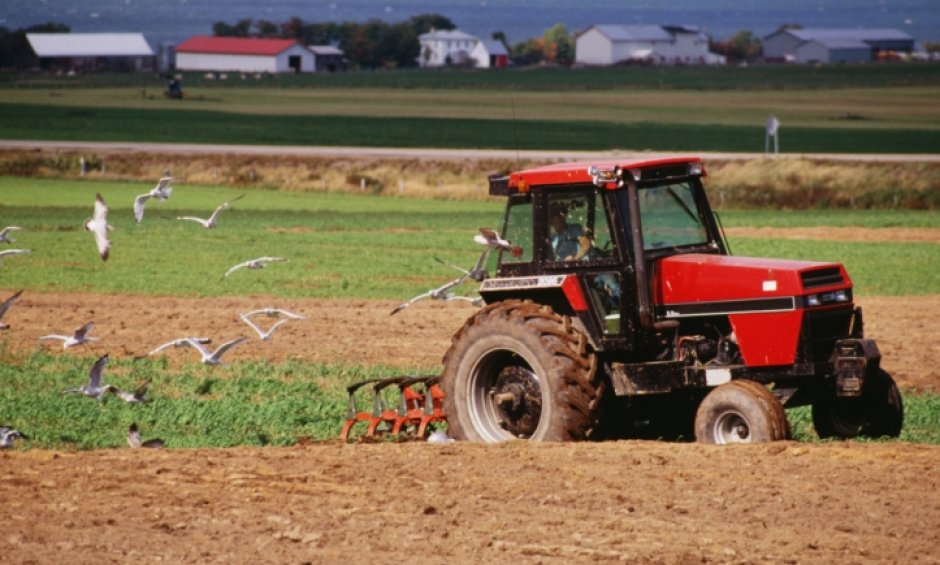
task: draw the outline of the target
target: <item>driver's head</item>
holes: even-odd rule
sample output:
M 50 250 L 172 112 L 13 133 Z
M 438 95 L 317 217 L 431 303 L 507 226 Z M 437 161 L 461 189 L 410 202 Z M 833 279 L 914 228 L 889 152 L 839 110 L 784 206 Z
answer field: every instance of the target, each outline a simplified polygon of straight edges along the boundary
M 549 220 L 552 227 L 557 231 L 561 231 L 565 228 L 567 221 L 567 210 L 565 206 L 559 203 L 555 203 L 550 206 L 549 211 Z

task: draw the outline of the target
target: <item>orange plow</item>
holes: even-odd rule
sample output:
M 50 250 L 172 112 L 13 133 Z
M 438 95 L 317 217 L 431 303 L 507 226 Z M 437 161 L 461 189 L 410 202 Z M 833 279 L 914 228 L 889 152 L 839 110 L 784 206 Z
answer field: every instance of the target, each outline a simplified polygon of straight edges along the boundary
M 347 417 L 340 435 L 342 441 L 348 441 L 352 429 L 362 421 L 367 427 L 362 439 L 371 440 L 379 434 L 388 433 L 399 436 L 413 432 L 414 439 L 424 439 L 431 425 L 447 421 L 442 408 L 444 394 L 438 383 L 439 376 L 400 376 L 383 379 L 372 379 L 355 383 L 347 387 L 348 399 Z M 357 392 L 367 385 L 371 385 L 372 397 L 372 409 L 367 411 L 357 410 L 356 397 Z M 383 391 L 392 386 L 398 387 L 397 403 L 390 403 L 383 399 Z

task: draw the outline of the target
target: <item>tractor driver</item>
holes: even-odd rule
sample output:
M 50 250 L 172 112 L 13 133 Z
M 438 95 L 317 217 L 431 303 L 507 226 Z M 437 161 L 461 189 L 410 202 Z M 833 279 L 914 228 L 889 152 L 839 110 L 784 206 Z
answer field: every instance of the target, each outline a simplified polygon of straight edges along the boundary
M 579 224 L 569 224 L 567 220 L 568 210 L 564 204 L 557 202 L 549 207 L 549 219 L 551 227 L 551 244 L 554 255 L 555 261 L 573 261 L 586 259 L 592 248 L 592 244 L 590 230 L 586 230 Z

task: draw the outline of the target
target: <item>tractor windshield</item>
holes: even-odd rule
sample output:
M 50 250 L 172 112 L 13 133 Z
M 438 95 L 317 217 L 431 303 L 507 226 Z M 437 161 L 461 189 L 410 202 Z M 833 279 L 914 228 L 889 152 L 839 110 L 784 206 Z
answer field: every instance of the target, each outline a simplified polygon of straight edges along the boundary
M 700 245 L 708 243 L 707 231 L 696 203 L 692 187 L 689 182 L 676 183 L 638 189 L 638 197 L 644 250 Z

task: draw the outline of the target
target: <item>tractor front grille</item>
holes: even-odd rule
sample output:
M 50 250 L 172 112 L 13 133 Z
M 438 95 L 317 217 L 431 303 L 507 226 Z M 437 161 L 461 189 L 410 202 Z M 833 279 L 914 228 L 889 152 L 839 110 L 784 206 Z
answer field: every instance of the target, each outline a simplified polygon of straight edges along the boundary
M 802 272 L 801 278 L 804 289 L 808 289 L 844 283 L 841 270 L 837 267 L 826 268 Z
M 831 356 L 835 342 L 849 336 L 850 328 L 853 312 L 852 307 L 847 307 L 836 310 L 820 311 L 816 312 L 808 311 L 804 313 L 803 324 L 804 356 L 809 357 L 803 361 L 811 362 L 826 361 Z

